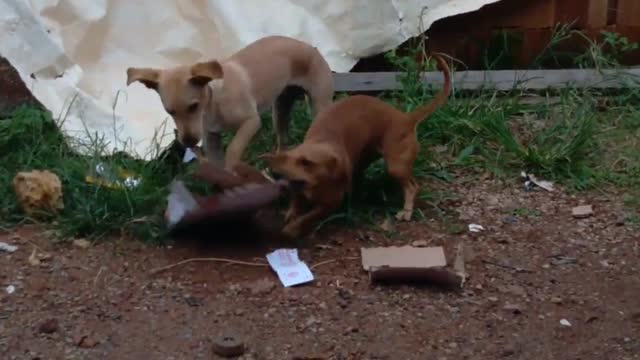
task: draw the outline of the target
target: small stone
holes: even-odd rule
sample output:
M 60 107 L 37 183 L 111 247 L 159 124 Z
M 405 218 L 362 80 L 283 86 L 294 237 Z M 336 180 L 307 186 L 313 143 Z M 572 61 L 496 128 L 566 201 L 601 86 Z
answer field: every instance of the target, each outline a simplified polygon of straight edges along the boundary
M 550 300 L 551 303 L 556 304 L 560 304 L 564 301 L 560 298 L 558 297 L 552 297 Z
M 593 209 L 591 205 L 583 205 L 575 207 L 572 210 L 572 216 L 575 218 L 586 218 L 592 215 L 593 215 Z
M 314 325 L 319 323 L 319 321 L 313 316 L 308 319 L 307 320 L 305 324 L 306 328 L 308 328 Z
M 513 348 L 506 348 L 502 351 L 501 356 L 504 357 L 509 357 L 515 355 L 515 351 L 516 352 Z
M 504 308 L 502 309 L 513 313 L 517 315 L 522 313 L 522 310 L 520 306 L 516 304 L 505 304 Z
M 525 289 L 521 286 L 517 285 L 509 285 L 501 289 L 501 291 L 505 293 L 523 297 L 526 297 L 527 294 Z
M 82 249 L 86 249 L 90 247 L 91 245 L 91 244 L 88 240 L 84 239 L 76 239 L 74 240 L 73 241 L 73 245 L 77 247 Z
M 99 342 L 92 337 L 87 335 L 79 337 L 80 338 L 76 340 L 76 344 L 78 347 L 85 348 L 91 348 L 95 347 L 98 343 Z
M 51 334 L 57 331 L 58 331 L 59 327 L 58 321 L 55 319 L 50 319 L 45 321 L 39 325 L 38 330 L 41 333 L 47 334 Z
M 249 286 L 250 293 L 253 295 L 265 295 L 271 293 L 274 288 L 275 288 L 275 284 L 274 282 L 270 280 L 265 278 L 265 279 L 258 280 L 251 284 Z
M 515 224 L 519 221 L 518 220 L 515 216 L 508 216 L 504 218 L 503 217 L 502 222 L 505 224 L 511 224 L 509 225 Z
M 566 319 L 561 319 L 560 322 L 561 325 L 565 327 L 570 327 L 573 325 Z
M 234 334 L 228 333 L 230 334 L 223 334 L 213 341 L 212 352 L 217 355 L 228 358 L 238 357 L 244 354 L 245 350 L 245 345 L 239 337 Z
M 415 241 L 414 241 L 410 244 L 414 247 L 426 247 L 428 246 L 428 242 L 425 240 L 417 240 Z
M 488 297 L 487 299 L 491 302 L 497 302 L 499 299 L 496 297 Z
M 184 299 L 186 304 L 191 307 L 197 307 L 202 305 L 202 300 L 199 299 L 192 296 L 185 296 Z

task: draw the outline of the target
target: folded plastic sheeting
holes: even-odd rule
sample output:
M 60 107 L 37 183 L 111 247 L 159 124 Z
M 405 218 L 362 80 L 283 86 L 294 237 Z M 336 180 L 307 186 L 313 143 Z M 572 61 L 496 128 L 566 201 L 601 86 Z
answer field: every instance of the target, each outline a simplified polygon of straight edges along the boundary
M 210 58 L 224 57 L 265 35 L 286 35 L 309 42 L 321 51 L 335 72 L 348 71 L 358 59 L 392 49 L 431 26 L 437 19 L 476 10 L 494 0 L 207 0 L 0 0 L 0 54 L 8 59 L 37 99 L 61 120 L 61 128 L 77 151 L 84 153 L 97 142 L 106 145 L 104 152 L 125 151 L 142 158 L 151 158 L 172 141 L 174 125 L 164 111 L 156 94 L 137 83 L 127 87 L 125 69 L 130 66 L 162 67 L 188 63 Z

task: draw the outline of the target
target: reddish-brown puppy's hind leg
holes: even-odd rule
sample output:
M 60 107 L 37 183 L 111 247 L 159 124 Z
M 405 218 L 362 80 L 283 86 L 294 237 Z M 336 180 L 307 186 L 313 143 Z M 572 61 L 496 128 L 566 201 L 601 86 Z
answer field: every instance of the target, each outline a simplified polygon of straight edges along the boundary
M 384 148 L 384 160 L 386 164 L 388 173 L 402 186 L 404 200 L 403 209 L 396 214 L 396 219 L 400 221 L 411 221 L 415 200 L 418 190 L 418 186 L 416 181 L 412 174 L 413 169 L 413 165 L 415 161 L 418 149 L 418 146 L 416 141 L 410 143 L 399 141 L 392 145 L 388 151 Z

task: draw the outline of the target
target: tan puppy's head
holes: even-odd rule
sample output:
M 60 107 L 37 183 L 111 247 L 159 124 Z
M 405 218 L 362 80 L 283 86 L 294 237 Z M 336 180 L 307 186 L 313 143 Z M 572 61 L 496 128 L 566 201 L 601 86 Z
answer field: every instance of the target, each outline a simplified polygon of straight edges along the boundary
M 223 75 L 222 67 L 218 61 L 195 63 L 191 66 L 170 68 L 171 69 L 133 68 L 127 68 L 127 85 L 137 81 L 156 91 L 160 97 L 163 105 L 168 114 L 173 118 L 178 132 L 178 139 L 185 147 L 193 147 L 202 139 L 204 114 L 209 104 L 211 95 L 208 85 L 212 80 L 222 79 Z
M 291 182 L 296 183 L 304 189 L 314 188 L 322 185 L 326 183 L 332 183 L 338 180 L 343 171 L 339 166 L 339 161 L 338 157 L 333 149 L 323 144 L 307 144 L 303 143 L 297 147 L 286 151 L 262 155 L 260 158 L 264 159 L 273 172 L 275 177 L 283 177 Z

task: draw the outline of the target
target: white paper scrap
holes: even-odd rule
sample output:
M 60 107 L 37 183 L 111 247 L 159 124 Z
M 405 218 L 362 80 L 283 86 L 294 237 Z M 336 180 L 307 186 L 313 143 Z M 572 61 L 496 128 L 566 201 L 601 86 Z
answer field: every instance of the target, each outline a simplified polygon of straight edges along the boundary
M 561 325 L 566 327 L 570 327 L 573 325 L 566 319 L 561 319 L 560 322 Z
M 18 248 L 17 246 L 9 244 L 4 242 L 0 242 L 0 252 L 7 252 L 11 253 L 16 251 Z
M 190 148 L 186 148 L 183 158 L 183 163 L 188 163 L 192 161 L 197 158 L 197 156 L 195 152 Z
M 485 230 L 483 226 L 478 224 L 469 224 L 468 227 L 469 231 L 472 232 L 480 232 Z
M 267 260 L 272 269 L 276 272 L 284 287 L 288 287 L 309 282 L 315 280 L 310 270 L 304 262 L 299 260 L 297 249 L 278 249 L 271 253 L 267 254 Z
M 525 180 L 525 187 L 529 190 L 532 186 L 532 184 L 537 186 L 547 191 L 552 192 L 555 190 L 554 186 L 552 182 L 536 178 L 534 174 L 528 174 L 522 170 L 521 175 Z
M 197 202 L 189 192 L 183 182 L 179 181 L 174 181 L 170 186 L 171 192 L 168 198 L 167 217 L 168 226 L 173 226 L 181 220 L 185 214 L 197 208 L 198 204 Z
M 14 285 L 10 285 L 8 286 L 7 286 L 5 290 L 6 290 L 7 294 L 12 294 L 14 293 L 16 289 Z

